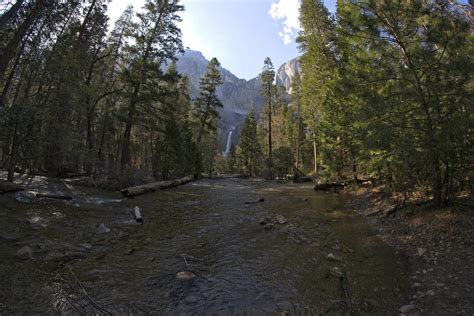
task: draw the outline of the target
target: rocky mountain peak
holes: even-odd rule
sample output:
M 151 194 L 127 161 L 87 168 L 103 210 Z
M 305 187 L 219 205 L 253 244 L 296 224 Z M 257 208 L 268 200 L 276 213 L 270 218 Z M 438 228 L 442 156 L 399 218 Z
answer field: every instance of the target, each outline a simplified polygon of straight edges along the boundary
M 280 66 L 276 74 L 276 84 L 284 86 L 286 90 L 290 95 L 291 93 L 292 88 L 291 88 L 293 80 L 292 80 L 296 75 L 301 73 L 301 70 L 298 57 L 287 62 Z

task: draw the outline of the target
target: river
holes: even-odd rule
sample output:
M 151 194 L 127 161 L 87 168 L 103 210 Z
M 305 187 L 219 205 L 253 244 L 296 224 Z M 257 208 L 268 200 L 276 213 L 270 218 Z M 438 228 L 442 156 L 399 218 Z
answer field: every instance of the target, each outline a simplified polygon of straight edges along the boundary
M 341 193 L 315 193 L 309 185 L 235 179 L 199 180 L 176 188 L 121 201 L 119 195 L 90 189 L 74 188 L 78 198 L 68 202 L 43 199 L 27 203 L 18 202 L 11 196 L 1 196 L 0 212 L 0 314 L 69 314 L 86 313 L 185 315 L 276 315 L 285 311 L 292 315 L 346 315 L 350 311 L 355 315 L 391 315 L 408 302 L 409 283 L 405 257 L 382 242 L 359 215 L 345 207 L 349 198 Z M 135 223 L 133 216 L 133 206 L 139 206 L 144 219 L 144 224 Z M 262 218 L 275 219 L 279 214 L 284 224 L 274 222 L 272 228 L 260 224 Z M 31 250 L 31 258 L 18 258 L 18 250 L 26 246 Z M 177 273 L 191 271 L 192 281 L 179 280 Z M 263 198 L 261 203 L 245 204 Z

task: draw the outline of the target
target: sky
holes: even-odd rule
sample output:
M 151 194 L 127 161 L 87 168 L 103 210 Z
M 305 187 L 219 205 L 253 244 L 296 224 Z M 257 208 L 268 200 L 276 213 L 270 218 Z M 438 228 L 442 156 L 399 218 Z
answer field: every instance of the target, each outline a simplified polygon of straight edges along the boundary
M 299 55 L 295 39 L 300 28 L 298 18 L 299 0 L 180 0 L 185 7 L 185 11 L 182 15 L 183 21 L 180 26 L 182 30 L 184 46 L 194 50 L 201 51 L 208 60 L 215 57 L 220 61 L 222 66 L 240 78 L 251 79 L 257 76 L 261 71 L 264 59 L 269 56 L 272 60 L 275 68 Z M 145 0 L 113 0 L 109 5 L 109 11 L 110 23 L 113 23 L 130 4 L 134 6 L 135 11 L 140 10 Z M 333 12 L 336 0 L 326 0 L 325 4 Z

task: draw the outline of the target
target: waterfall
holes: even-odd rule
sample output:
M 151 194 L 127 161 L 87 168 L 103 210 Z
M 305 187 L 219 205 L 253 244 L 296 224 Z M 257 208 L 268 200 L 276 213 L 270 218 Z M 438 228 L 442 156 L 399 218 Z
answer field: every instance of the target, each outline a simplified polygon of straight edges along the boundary
M 235 131 L 235 127 L 234 125 L 230 131 L 229 131 L 227 140 L 224 155 L 226 156 L 228 155 L 231 149 L 232 141 L 232 136 L 234 129 Z

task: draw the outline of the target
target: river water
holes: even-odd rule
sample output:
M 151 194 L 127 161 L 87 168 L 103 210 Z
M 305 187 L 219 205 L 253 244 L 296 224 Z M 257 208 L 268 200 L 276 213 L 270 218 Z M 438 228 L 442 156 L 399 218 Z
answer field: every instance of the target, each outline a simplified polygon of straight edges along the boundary
M 351 312 L 355 315 L 397 315 L 399 307 L 407 304 L 408 288 L 405 259 L 381 241 L 366 224 L 364 219 L 346 207 L 348 196 L 331 193 L 315 193 L 309 185 L 278 183 L 253 180 L 222 179 L 218 180 L 201 180 L 176 188 L 121 201 L 119 195 L 87 189 L 75 189 L 75 200 L 67 202 L 46 199 L 24 203 L 16 201 L 13 196 L 1 196 L 0 201 L 0 314 L 99 314 L 222 315 L 276 315 L 285 311 L 293 315 L 345 315 Z M 273 223 L 272 230 L 259 224 L 262 218 L 275 219 L 280 214 L 287 223 Z M 139 206 L 144 219 L 144 224 L 135 223 L 133 216 L 133 206 Z M 179 280 L 177 273 L 191 271 L 192 280 Z M 31 257 L 18 255 L 17 251 L 26 245 L 31 251 Z M 261 199 L 265 202 L 251 204 L 244 203 Z M 336 276 L 340 273 L 346 277 L 342 280 Z

